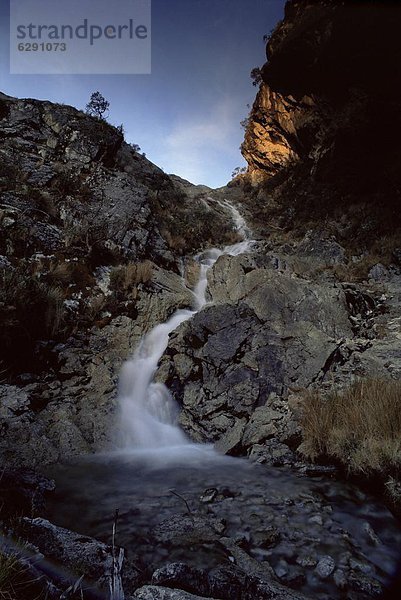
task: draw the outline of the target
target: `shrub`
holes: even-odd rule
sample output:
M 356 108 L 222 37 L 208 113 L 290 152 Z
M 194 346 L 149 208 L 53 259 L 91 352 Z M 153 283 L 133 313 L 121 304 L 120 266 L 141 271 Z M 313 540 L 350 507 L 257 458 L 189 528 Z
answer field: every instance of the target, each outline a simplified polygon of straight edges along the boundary
M 67 285 L 74 286 L 80 290 L 86 290 L 87 287 L 91 287 L 96 283 L 93 275 L 86 264 L 82 262 L 70 261 L 68 262 L 60 262 L 50 267 L 49 273 L 47 277 L 49 284 L 56 286 L 66 287 Z
M 43 333 L 52 334 L 56 334 L 59 330 L 62 319 L 64 295 L 62 291 L 59 287 L 53 286 L 40 281 L 26 269 L 22 268 L 9 271 L 5 269 L 0 271 L 0 296 L 2 305 L 11 308 L 15 310 L 19 318 L 30 331 L 37 328 Z M 45 331 L 42 330 L 45 323 Z
M 260 68 L 256 67 L 257 68 L 253 68 L 250 75 L 252 80 L 252 84 L 255 86 L 256 86 L 260 85 L 263 81 L 262 74 Z
M 385 474 L 399 474 L 401 466 L 401 382 L 376 379 L 367 379 L 358 381 L 343 391 L 333 391 L 325 397 L 316 391 L 307 392 L 303 398 L 301 423 L 304 441 L 298 450 L 313 460 L 320 456 L 326 456 L 338 460 L 347 467 L 348 471 L 368 475 L 376 473 Z

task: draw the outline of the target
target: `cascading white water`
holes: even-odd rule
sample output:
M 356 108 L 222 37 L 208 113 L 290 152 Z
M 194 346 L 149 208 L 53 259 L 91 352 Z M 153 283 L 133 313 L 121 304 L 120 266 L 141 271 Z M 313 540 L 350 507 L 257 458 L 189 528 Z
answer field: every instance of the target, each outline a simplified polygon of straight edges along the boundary
M 119 395 L 121 423 L 121 446 L 126 449 L 138 448 L 156 450 L 161 448 L 164 452 L 168 449 L 192 445 L 183 432 L 176 424 L 179 408 L 165 385 L 153 381 L 159 361 L 167 347 L 170 334 L 182 323 L 188 320 L 207 304 L 207 272 L 222 254 L 237 255 L 248 251 L 252 244 L 251 233 L 239 211 L 227 201 L 220 201 L 209 198 L 209 201 L 216 202 L 224 209 L 230 211 L 236 229 L 243 239 L 241 242 L 228 246 L 223 249 L 212 248 L 201 253 L 195 257 L 200 266 L 198 281 L 193 291 L 194 298 L 193 309 L 177 310 L 168 321 L 156 326 L 143 338 L 132 359 L 126 361 L 123 366 L 120 378 Z

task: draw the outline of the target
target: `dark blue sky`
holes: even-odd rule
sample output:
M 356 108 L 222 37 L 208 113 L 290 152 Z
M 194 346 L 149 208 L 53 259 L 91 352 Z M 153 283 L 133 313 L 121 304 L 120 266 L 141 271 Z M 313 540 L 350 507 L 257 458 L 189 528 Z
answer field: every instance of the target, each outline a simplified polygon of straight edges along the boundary
M 265 57 L 263 38 L 283 16 L 285 0 L 152 0 L 152 75 L 101 76 L 9 75 L 9 0 L 1 0 L 0 24 L 0 90 L 12 96 L 40 98 L 84 108 L 92 92 L 98 89 L 111 103 L 109 121 L 115 124 L 124 123 L 127 141 L 139 144 L 148 157 L 167 172 L 173 172 L 195 183 L 202 183 L 215 187 L 226 184 L 234 167 L 244 164 L 238 148 L 244 135 L 239 123 L 248 113 L 247 103 L 252 104 L 256 90 L 252 85 L 249 74 L 252 68 L 263 64 Z

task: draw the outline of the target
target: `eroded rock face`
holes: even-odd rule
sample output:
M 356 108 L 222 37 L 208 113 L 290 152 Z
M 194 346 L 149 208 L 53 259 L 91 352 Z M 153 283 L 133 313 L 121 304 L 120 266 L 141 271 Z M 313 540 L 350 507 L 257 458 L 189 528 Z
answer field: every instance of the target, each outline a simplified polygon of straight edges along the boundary
M 340 339 L 353 337 L 344 291 L 333 283 L 313 283 L 285 272 L 279 272 L 270 266 L 258 266 L 258 259 L 251 255 L 241 255 L 236 257 L 222 256 L 210 272 L 209 289 L 213 304 L 182 325 L 172 336 L 159 372 L 159 378 L 167 383 L 182 406 L 180 421 L 185 430 L 198 441 L 217 441 L 217 447 L 226 452 L 237 453 L 274 441 L 285 446 L 275 448 L 277 458 L 291 453 L 289 447 L 295 447 L 299 434 L 294 415 L 285 400 L 291 391 L 309 386 L 325 375 L 325 366 L 337 348 Z
M 304 96 L 301 100 L 297 100 L 291 96 L 284 96 L 278 92 L 273 91 L 268 85 L 262 85 L 257 95 L 248 124 L 241 152 L 248 163 L 253 184 L 275 175 L 283 169 L 300 160 L 302 153 L 302 144 L 298 133 L 308 120 L 314 118 L 314 100 L 308 96 Z

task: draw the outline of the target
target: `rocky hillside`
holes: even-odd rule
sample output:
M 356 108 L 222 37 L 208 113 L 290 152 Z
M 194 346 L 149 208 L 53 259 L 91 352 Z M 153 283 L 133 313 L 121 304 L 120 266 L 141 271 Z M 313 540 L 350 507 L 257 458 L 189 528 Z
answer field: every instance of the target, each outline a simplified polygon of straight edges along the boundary
M 263 268 L 261 258 L 252 267 L 277 270 L 260 296 L 251 285 L 254 276 L 263 288 L 267 272 L 253 274 L 248 263 L 235 273 L 232 263 L 227 269 L 228 295 L 250 307 L 262 321 L 251 327 L 253 332 L 266 327 L 262 352 L 259 348 L 258 335 L 247 335 L 232 344 L 252 392 L 264 385 L 286 400 L 287 411 L 296 406 L 298 389 L 325 389 L 334 405 L 331 416 L 323 410 L 326 422 L 312 421 L 323 404 L 315 397 L 314 414 L 304 418 L 304 437 L 315 428 L 310 441 L 297 449 L 309 449 L 309 456 L 325 454 L 362 475 L 395 476 L 387 482 L 399 498 L 400 455 L 396 449 L 400 368 L 399 354 L 401 281 L 400 156 L 397 146 L 401 131 L 400 68 L 401 45 L 398 29 L 401 19 L 401 7 L 398 3 L 378 2 L 288 0 L 284 16 L 267 41 L 267 61 L 257 74 L 259 89 L 248 120 L 242 152 L 249 165 L 247 172 L 235 178 L 228 188 L 234 197 L 241 198 L 258 237 L 265 239 Z M 292 450 L 295 438 L 274 412 L 280 404 L 277 399 L 257 408 L 249 420 L 243 405 L 237 413 L 231 389 L 224 404 L 216 404 L 215 432 L 224 428 L 225 419 L 234 419 L 235 434 L 221 443 L 249 454 L 266 454 L 266 447 L 283 443 Z M 202 410 L 195 406 L 188 387 L 184 393 L 184 417 L 201 437 L 205 433 L 196 424 Z M 333 416 L 346 398 L 354 407 L 354 428 L 351 432 Z M 382 382 L 353 389 L 343 397 L 337 393 L 356 380 L 371 377 Z M 330 337 L 335 347 L 329 355 L 324 354 L 322 332 Z M 380 424 L 382 414 L 391 414 L 389 398 L 393 398 L 392 426 Z M 257 450 L 250 442 L 259 444 L 262 429 L 272 440 Z M 374 416 L 366 411 L 371 391 L 371 404 L 383 407 Z M 316 325 L 320 331 L 308 349 L 307 340 Z M 220 290 L 211 279 L 212 292 L 220 299 Z M 308 372 L 318 360 L 320 373 Z M 347 331 L 344 306 L 352 329 Z M 382 449 L 391 446 L 392 459 Z M 282 333 L 280 343 L 271 333 Z M 269 310 L 260 312 L 264 299 Z M 307 330 L 297 334 L 295 329 L 307 326 Z M 279 447 L 287 459 L 287 450 Z
M 400 156 L 396 149 L 401 126 L 399 9 L 378 1 L 288 0 L 284 19 L 270 37 L 260 88 L 250 115 L 242 151 L 250 167 L 226 188 L 211 190 L 165 174 L 123 138 L 122 130 L 67 106 L 0 95 L 0 531 L 27 543 L 16 551 L 11 538 L 0 549 L 0 563 L 8 597 L 89 598 L 123 597 L 140 599 L 227 600 L 334 598 L 379 598 L 395 570 L 399 530 L 391 515 L 365 491 L 346 485 L 342 476 L 347 470 L 375 483 L 401 511 L 400 395 L 401 363 L 401 319 Z M 198 250 L 240 242 L 239 230 L 246 238 L 239 251 L 206 253 L 208 293 L 198 312 L 172 330 L 154 380 L 166 384 L 180 407 L 179 423 L 192 440 L 212 443 L 219 453 L 248 457 L 254 463 L 233 460 L 189 444 L 195 462 L 168 467 L 169 447 L 159 449 L 160 462 L 119 462 L 61 465 L 66 459 L 111 447 L 115 434 L 119 371 L 144 334 L 180 309 L 192 306 L 200 268 Z M 61 508 L 53 525 L 47 499 Z M 58 485 L 26 466 L 60 477 Z M 88 501 L 100 509 L 85 516 Z M 239 227 L 242 214 L 250 227 Z
M 209 188 L 194 186 L 178 178 L 170 178 L 125 141 L 120 130 L 70 107 L 33 100 L 19 100 L 0 94 L 0 367 L 2 384 L 0 388 L 1 452 L 3 459 L 30 463 L 34 455 L 36 463 L 56 461 L 60 453 L 79 453 L 101 445 L 108 424 L 102 416 L 110 413 L 121 361 L 129 355 L 142 334 L 177 308 L 192 304 L 191 293 L 181 285 L 182 256 L 191 255 L 206 245 L 235 240 L 231 219 L 222 207 L 203 200 Z
M 261 85 L 250 114 L 242 150 L 249 166 L 247 174 L 243 177 L 257 219 L 290 230 L 305 232 L 309 228 L 325 223 L 326 228 L 355 252 L 370 249 L 379 236 L 383 239 L 381 253 L 388 259 L 388 250 L 394 248 L 399 238 L 400 217 L 399 213 L 401 168 L 398 141 L 401 131 L 401 102 L 398 91 L 401 86 L 401 44 L 398 32 L 401 15 L 401 7 L 398 3 L 378 2 L 288 0 L 285 9 L 285 17 L 274 30 L 267 44 L 267 62 L 260 71 Z

